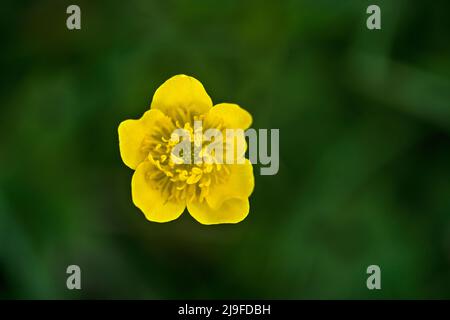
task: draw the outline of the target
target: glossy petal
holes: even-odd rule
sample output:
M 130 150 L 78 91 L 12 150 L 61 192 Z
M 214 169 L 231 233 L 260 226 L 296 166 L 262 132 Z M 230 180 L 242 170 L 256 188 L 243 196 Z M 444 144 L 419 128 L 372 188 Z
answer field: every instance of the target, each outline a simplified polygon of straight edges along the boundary
M 236 198 L 245 199 L 249 197 L 253 190 L 254 186 L 254 182 L 253 169 L 252 165 L 248 159 L 245 159 L 245 163 L 241 164 L 225 165 L 229 168 L 230 172 L 226 180 L 221 183 L 211 185 L 209 193 L 206 199 L 209 206 L 216 209 L 222 206 L 223 202 L 231 198 Z
M 249 211 L 249 203 L 248 199 L 233 198 L 223 202 L 221 206 L 215 209 L 209 206 L 207 202 L 198 202 L 196 201 L 188 202 L 188 210 L 192 217 L 193 217 L 199 222 L 206 225 L 226 223 L 237 223 L 242 221 L 248 215 Z
M 134 120 L 126 120 L 120 123 L 118 129 L 120 153 L 123 161 L 126 165 L 132 169 L 136 169 L 139 164 L 146 159 L 150 151 L 151 145 L 151 140 L 160 137 L 160 133 L 161 127 L 167 127 L 170 123 L 170 119 L 159 110 L 148 110 L 140 119 Z
M 223 127 L 233 129 L 246 129 L 251 126 L 252 120 L 252 116 L 246 110 L 235 104 L 227 103 L 222 103 L 214 106 L 208 113 L 205 118 L 205 122 L 208 127 L 216 127 L 219 123 L 223 125 Z
M 185 121 L 192 116 L 203 114 L 208 112 L 212 105 L 211 99 L 200 82 L 192 77 L 184 75 L 176 75 L 165 82 L 158 88 L 153 97 L 151 108 L 160 110 L 167 115 L 176 120 Z
M 163 198 L 159 190 L 154 187 L 154 182 L 147 177 L 157 169 L 151 161 L 145 161 L 138 166 L 132 178 L 132 196 L 133 202 L 145 215 L 148 220 L 156 222 L 168 222 L 177 219 L 183 212 L 186 206 L 184 201 L 168 201 Z

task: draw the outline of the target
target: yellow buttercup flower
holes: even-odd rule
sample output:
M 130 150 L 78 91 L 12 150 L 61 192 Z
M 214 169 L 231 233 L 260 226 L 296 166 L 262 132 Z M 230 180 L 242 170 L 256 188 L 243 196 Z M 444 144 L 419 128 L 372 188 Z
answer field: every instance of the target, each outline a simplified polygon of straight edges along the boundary
M 251 115 L 236 104 L 223 103 L 213 106 L 211 99 L 200 82 L 194 78 L 184 75 L 178 75 L 171 78 L 161 85 L 154 94 L 150 109 L 139 120 L 125 120 L 118 127 L 120 152 L 123 162 L 134 171 L 131 184 L 133 203 L 143 212 L 148 220 L 158 222 L 167 222 L 178 218 L 186 208 L 195 219 L 203 224 L 238 223 L 249 214 L 249 197 L 254 187 L 253 165 L 244 156 L 246 146 L 243 134 L 228 138 L 206 140 L 196 139 L 209 129 L 215 129 L 225 135 L 226 129 L 247 129 L 252 123 Z M 183 154 L 176 154 L 174 150 L 181 138 L 174 134 L 179 129 L 189 133 L 188 141 L 205 161 L 187 161 Z M 217 142 L 223 149 L 224 159 L 234 161 L 220 161 L 220 157 L 212 149 L 213 142 Z M 200 129 L 196 123 L 201 123 Z

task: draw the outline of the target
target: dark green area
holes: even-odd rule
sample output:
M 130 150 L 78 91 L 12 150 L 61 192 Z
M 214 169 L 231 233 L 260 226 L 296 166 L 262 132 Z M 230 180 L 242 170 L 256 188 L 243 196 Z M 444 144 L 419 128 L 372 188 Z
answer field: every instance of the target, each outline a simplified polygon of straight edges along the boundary
M 124 1 L 5 1 L 1 3 L 0 174 L 0 298 L 419 298 L 450 298 L 450 40 L 450 1 L 336 1 L 332 0 L 288 1 L 162 1 L 132 0 Z M 280 169 L 277 176 L 260 176 L 256 168 L 256 185 L 248 218 L 238 225 L 202 226 L 186 213 L 174 222 L 163 224 L 149 223 L 131 201 L 130 184 L 132 173 L 121 161 L 118 147 L 117 126 L 122 120 L 139 117 L 148 108 L 155 89 L 169 77 L 182 72 L 201 80 L 214 102 L 235 102 L 252 112 L 255 128 L 280 128 Z M 82 31 L 68 31 L 65 25 L 67 5 L 77 3 L 82 9 Z M 82 291 L 68 291 L 65 286 L 67 265 L 76 264 L 82 268 Z M 382 11 L 382 31 L 370 31 L 365 28 L 368 4 L 380 4 Z M 366 290 L 366 268 L 375 263 L 382 269 L 382 291 Z

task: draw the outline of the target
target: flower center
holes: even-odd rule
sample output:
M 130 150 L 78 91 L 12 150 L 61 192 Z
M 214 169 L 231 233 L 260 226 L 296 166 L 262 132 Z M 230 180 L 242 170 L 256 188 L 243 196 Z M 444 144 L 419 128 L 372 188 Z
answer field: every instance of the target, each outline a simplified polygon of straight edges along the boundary
M 202 202 L 209 193 L 211 184 L 221 183 L 226 179 L 230 172 L 228 167 L 214 157 L 214 153 L 210 154 L 206 152 L 212 141 L 205 141 L 198 136 L 202 134 L 202 127 L 193 126 L 192 121 L 182 123 L 176 121 L 171 123 L 170 129 L 168 125 L 162 130 L 159 139 L 154 139 L 151 148 L 150 146 L 149 160 L 155 164 L 156 169 L 148 174 L 148 178 L 154 181 L 152 185 L 156 186 L 167 200 L 184 200 L 188 201 L 197 200 Z M 188 143 L 191 151 L 189 155 L 183 154 L 183 150 L 177 153 L 175 149 L 179 144 L 182 139 Z M 186 134 L 182 137 L 177 133 L 178 129 L 182 129 Z M 196 161 L 198 156 L 202 157 L 203 161 Z M 194 117 L 194 121 L 202 120 L 202 118 Z

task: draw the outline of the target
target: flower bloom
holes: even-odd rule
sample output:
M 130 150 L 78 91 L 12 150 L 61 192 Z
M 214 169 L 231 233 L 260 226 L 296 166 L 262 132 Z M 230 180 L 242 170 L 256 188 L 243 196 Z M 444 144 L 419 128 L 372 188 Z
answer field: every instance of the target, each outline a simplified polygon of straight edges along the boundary
M 212 141 L 203 141 L 199 144 L 195 138 L 197 134 L 194 124 L 202 122 L 202 130 L 215 129 L 223 133 L 228 129 L 241 129 L 241 133 L 251 125 L 252 118 L 249 113 L 235 104 L 223 103 L 213 106 L 211 99 L 200 82 L 194 78 L 184 75 L 178 75 L 171 78 L 161 85 L 154 94 L 150 109 L 139 120 L 124 120 L 118 127 L 120 152 L 123 162 L 134 171 L 131 184 L 133 203 L 143 212 L 148 220 L 156 222 L 167 222 L 178 218 L 186 208 L 195 219 L 203 224 L 238 223 L 249 214 L 249 197 L 254 187 L 253 165 L 244 156 L 246 145 L 244 135 L 214 140 L 222 146 L 226 155 L 230 157 L 227 151 L 234 149 L 230 154 L 235 161 L 217 161 L 215 154 L 206 152 L 207 147 L 211 145 Z M 174 155 L 173 151 L 178 141 L 177 136 L 172 133 L 181 128 L 190 134 L 192 146 L 198 147 L 209 161 L 182 161 Z

